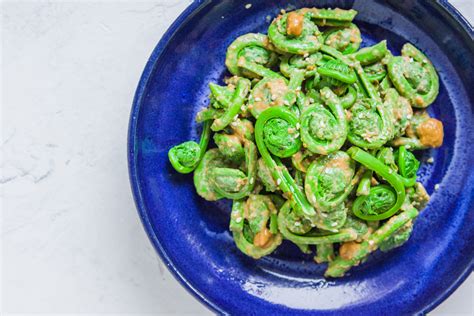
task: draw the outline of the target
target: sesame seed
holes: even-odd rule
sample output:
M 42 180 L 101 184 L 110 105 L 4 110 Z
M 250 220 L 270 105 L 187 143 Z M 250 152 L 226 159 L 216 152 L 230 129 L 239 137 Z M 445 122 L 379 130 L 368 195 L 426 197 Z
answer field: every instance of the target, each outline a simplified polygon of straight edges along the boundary
M 261 98 L 260 97 L 257 97 L 256 96 L 255 101 L 260 102 L 261 100 Z
M 434 163 L 434 159 L 435 158 L 431 157 L 429 159 L 428 158 L 426 162 L 431 164 Z
M 242 218 L 240 217 L 235 220 L 236 223 L 240 223 L 242 220 Z
M 297 123 L 296 125 L 296 129 L 300 129 L 300 123 Z
M 245 7 L 246 9 L 250 9 L 252 6 L 252 4 L 250 3 L 246 4 Z
M 438 190 L 440 186 L 439 184 L 436 184 L 434 187 L 435 190 Z
M 373 240 L 369 240 L 368 243 L 370 243 L 368 244 L 372 246 L 374 243 L 374 241 Z
M 277 179 L 277 185 L 280 185 L 281 183 L 281 179 Z

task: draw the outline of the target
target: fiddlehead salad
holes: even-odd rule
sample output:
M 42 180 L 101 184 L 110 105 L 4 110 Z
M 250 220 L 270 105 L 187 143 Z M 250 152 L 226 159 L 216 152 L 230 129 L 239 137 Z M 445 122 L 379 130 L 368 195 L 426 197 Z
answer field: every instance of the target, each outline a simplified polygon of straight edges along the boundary
M 303 8 L 290 12 L 284 12 L 272 21 L 267 34 L 253 33 L 241 35 L 228 46 L 225 63 L 231 75 L 224 80 L 225 84 L 209 83 L 209 106 L 197 113 L 196 121 L 203 124 L 200 142 L 188 141 L 170 148 L 168 154 L 171 165 L 180 173 L 194 172 L 194 184 L 198 195 L 207 200 L 232 199 L 233 203 L 229 227 L 237 248 L 246 255 L 256 259 L 269 255 L 285 241 L 294 243 L 305 254 L 314 253 L 314 262 L 328 264 L 325 277 L 341 277 L 352 267 L 358 265 L 376 250 L 389 251 L 406 243 L 415 227 L 415 219 L 429 201 L 429 196 L 416 176 L 421 164 L 414 151 L 440 147 L 443 142 L 443 123 L 427 113 L 426 108 L 435 101 L 439 88 L 439 80 L 435 68 L 425 55 L 411 44 L 404 45 L 400 56 L 393 55 L 385 41 L 363 48 L 361 33 L 354 21 L 357 12 L 353 10 Z

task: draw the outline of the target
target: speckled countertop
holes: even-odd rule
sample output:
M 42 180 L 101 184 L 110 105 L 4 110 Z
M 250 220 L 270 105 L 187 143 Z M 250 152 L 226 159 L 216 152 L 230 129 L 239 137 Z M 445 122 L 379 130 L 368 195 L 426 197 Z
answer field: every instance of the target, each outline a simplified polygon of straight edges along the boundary
M 1 41 L 2 149 L 1 200 L 1 314 L 28 313 L 79 313 L 96 314 L 107 313 L 146 314 L 211 314 L 174 280 L 154 251 L 139 221 L 129 187 L 125 152 L 128 117 L 135 88 L 146 61 L 158 40 L 171 23 L 188 4 L 190 0 L 134 1 L 1 1 Z M 472 275 L 451 297 L 434 311 L 432 315 L 474 315 L 474 279 Z M 472 23 L 474 19 L 474 0 L 451 0 Z

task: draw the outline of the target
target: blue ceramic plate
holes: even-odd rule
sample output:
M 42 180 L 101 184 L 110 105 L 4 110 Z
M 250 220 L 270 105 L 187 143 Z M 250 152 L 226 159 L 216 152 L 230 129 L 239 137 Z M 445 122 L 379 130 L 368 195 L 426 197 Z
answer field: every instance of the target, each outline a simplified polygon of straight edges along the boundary
M 456 10 L 444 1 L 386 0 L 334 1 L 226 0 L 193 2 L 173 24 L 153 51 L 138 86 L 131 114 L 128 149 L 131 184 L 141 219 L 154 246 L 175 277 L 196 297 L 216 312 L 239 314 L 278 314 L 289 312 L 296 314 L 355 314 L 368 315 L 425 313 L 435 307 L 454 291 L 472 271 L 474 252 L 474 116 L 474 31 Z M 391 50 L 397 55 L 405 42 L 411 42 L 427 54 L 438 70 L 441 81 L 439 98 L 430 108 L 431 114 L 443 121 L 445 128 L 445 142 L 442 148 L 423 153 L 422 162 L 434 156 L 434 164 L 424 163 L 420 173 L 421 180 L 432 195 L 432 200 L 416 222 L 413 235 L 407 244 L 386 254 L 377 253 L 342 279 L 326 280 L 321 276 L 326 266 L 313 264 L 311 258 L 301 254 L 293 245 L 285 244 L 270 256 L 256 261 L 241 254 L 235 246 L 228 230 L 230 203 L 223 201 L 216 203 L 206 202 L 195 194 L 191 175 L 180 175 L 168 164 L 167 151 L 173 145 L 189 139 L 196 139 L 200 131 L 194 120 L 196 112 L 207 104 L 208 83 L 222 80 L 227 73 L 224 63 L 226 48 L 237 36 L 250 32 L 266 32 L 269 22 L 282 8 L 292 9 L 306 6 L 353 8 L 359 11 L 356 20 L 364 36 L 364 46 L 387 38 Z M 250 9 L 245 8 L 246 3 L 253 3 Z

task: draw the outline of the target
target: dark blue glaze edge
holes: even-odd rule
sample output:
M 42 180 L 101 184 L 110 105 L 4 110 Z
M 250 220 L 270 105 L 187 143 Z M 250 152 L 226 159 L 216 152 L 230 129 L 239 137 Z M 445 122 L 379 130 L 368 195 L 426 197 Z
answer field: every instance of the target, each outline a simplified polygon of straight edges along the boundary
M 223 315 L 227 313 L 221 309 L 206 298 L 184 278 L 176 268 L 168 257 L 153 230 L 147 214 L 146 208 L 140 192 L 140 185 L 137 173 L 135 152 L 136 148 L 135 135 L 136 137 L 137 120 L 144 93 L 148 84 L 150 76 L 153 72 L 157 61 L 170 40 L 181 24 L 197 10 L 201 4 L 207 2 L 206 0 L 194 0 L 178 17 L 171 25 L 164 34 L 154 49 L 148 61 L 140 78 L 133 101 L 130 117 L 128 132 L 127 151 L 128 164 L 130 183 L 135 203 L 142 223 L 152 244 L 167 267 L 177 281 L 195 298 L 213 311 Z M 474 270 L 474 260 L 470 268 L 466 269 L 461 275 L 459 279 L 455 282 L 441 295 L 429 305 L 417 314 L 422 315 L 431 311 L 451 295 L 465 280 Z M 441 7 L 459 23 L 464 31 L 472 38 L 474 37 L 474 29 L 464 16 L 451 4 L 446 0 L 437 0 Z

